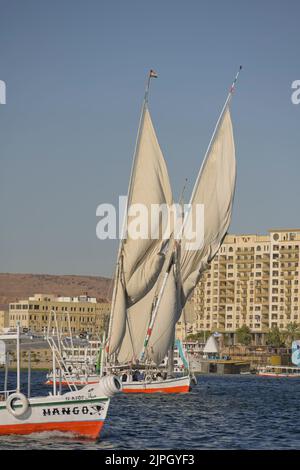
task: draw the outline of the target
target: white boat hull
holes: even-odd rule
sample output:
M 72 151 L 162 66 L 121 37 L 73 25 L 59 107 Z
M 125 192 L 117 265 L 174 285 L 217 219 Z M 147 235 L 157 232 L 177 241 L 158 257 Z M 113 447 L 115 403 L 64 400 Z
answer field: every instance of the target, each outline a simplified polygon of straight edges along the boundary
M 157 381 L 134 381 L 122 382 L 122 391 L 125 393 L 186 393 L 190 391 L 191 387 L 191 380 L 189 376 L 186 376 Z M 84 377 L 78 377 L 77 379 L 73 379 L 73 382 L 77 385 L 96 384 L 99 380 L 99 376 L 95 375 L 95 376 L 90 375 L 88 378 Z M 46 383 L 48 385 L 52 385 L 53 383 L 50 377 Z M 66 382 L 62 382 L 62 385 L 66 385 Z
M 188 375 L 183 377 L 180 377 L 167 379 L 158 381 L 137 381 L 123 382 L 123 392 L 128 393 L 186 393 L 190 391 L 191 387 L 191 379 Z
M 265 372 L 259 372 L 255 375 L 263 376 L 263 377 L 288 378 L 298 378 L 300 377 L 300 373 L 283 373 Z
M 69 392 L 62 395 L 32 398 L 29 399 L 29 405 L 27 411 L 22 415 L 18 417 L 13 415 L 7 408 L 5 401 L 0 402 L 0 435 L 15 434 L 29 434 L 37 432 L 53 431 L 70 432 L 79 435 L 91 438 L 97 438 L 103 426 L 107 413 L 109 405 L 109 398 L 102 393 L 99 385 L 92 386 L 88 385 L 82 389 L 75 392 Z
M 186 393 L 190 391 L 191 387 L 191 380 L 189 376 L 182 377 L 174 378 L 158 381 L 136 381 L 122 382 L 122 391 L 125 393 Z M 96 384 L 99 380 L 99 376 L 90 376 L 87 378 L 79 377 L 77 380 L 73 379 L 75 384 L 77 385 Z M 45 383 L 48 385 L 52 385 L 52 380 L 50 379 Z M 66 385 L 66 383 L 62 381 L 62 385 Z

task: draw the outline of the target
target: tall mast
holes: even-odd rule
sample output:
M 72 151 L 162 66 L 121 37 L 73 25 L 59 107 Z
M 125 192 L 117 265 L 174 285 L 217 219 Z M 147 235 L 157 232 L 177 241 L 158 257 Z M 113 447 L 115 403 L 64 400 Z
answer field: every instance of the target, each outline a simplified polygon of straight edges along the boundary
M 211 138 L 206 151 L 204 158 L 197 177 L 192 193 L 190 200 L 189 208 L 185 215 L 185 219 L 180 231 L 180 236 L 183 230 L 191 207 L 197 188 L 199 182 L 202 174 L 209 154 L 215 139 L 218 130 L 221 123 L 226 110 L 232 98 L 239 75 L 242 69 L 242 65 L 240 65 L 239 69 L 234 79 L 230 88 L 226 99 L 216 124 Z
M 131 201 L 132 189 L 132 183 L 135 171 L 137 155 L 141 136 L 141 131 L 145 113 L 147 106 L 150 88 L 151 78 L 156 78 L 157 76 L 155 72 L 151 69 L 148 74 L 147 77 L 143 101 L 135 145 L 132 164 L 128 188 L 127 195 L 127 201 L 123 219 L 121 237 L 118 250 L 116 266 L 114 279 L 115 279 L 113 292 L 112 297 L 111 312 L 109 324 L 106 349 L 106 353 L 108 353 L 109 344 L 111 333 L 113 316 L 114 308 L 116 297 L 116 292 L 117 280 L 120 274 L 120 261 L 123 247 L 126 240 L 128 207 L 129 207 Z

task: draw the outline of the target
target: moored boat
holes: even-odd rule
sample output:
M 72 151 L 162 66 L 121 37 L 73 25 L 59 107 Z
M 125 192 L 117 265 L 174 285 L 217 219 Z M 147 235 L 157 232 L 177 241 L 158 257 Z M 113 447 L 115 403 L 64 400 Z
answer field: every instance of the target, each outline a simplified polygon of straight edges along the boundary
M 265 377 L 282 378 L 295 378 L 300 377 L 300 368 L 298 367 L 287 366 L 277 365 L 278 366 L 274 365 L 273 366 L 269 365 L 269 366 L 260 367 L 257 369 L 257 373 L 256 375 Z

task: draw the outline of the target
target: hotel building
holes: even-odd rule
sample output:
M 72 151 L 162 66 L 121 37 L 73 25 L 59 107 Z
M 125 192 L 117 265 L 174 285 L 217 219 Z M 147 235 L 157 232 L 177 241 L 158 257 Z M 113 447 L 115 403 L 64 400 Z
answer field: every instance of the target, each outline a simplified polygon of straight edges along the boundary
M 57 297 L 53 295 L 41 294 L 37 294 L 25 300 L 9 303 L 9 328 L 15 328 L 18 322 L 21 327 L 34 332 L 42 333 L 50 324 L 50 329 L 55 327 L 55 312 L 57 321 L 62 331 L 67 332 L 71 331 L 74 334 L 86 333 L 93 334 L 98 334 L 103 331 L 109 318 L 110 308 L 110 303 L 106 302 L 97 302 L 96 298 L 93 298 L 85 295 L 76 297 Z
M 258 338 L 267 332 L 271 327 L 276 326 L 281 330 L 285 330 L 287 325 L 292 322 L 300 323 L 300 297 L 299 293 L 300 267 L 299 251 L 300 243 L 300 229 L 270 230 L 268 235 L 227 235 L 218 253 L 210 265 L 210 269 L 206 271 L 195 290 L 193 295 L 194 309 L 194 320 L 192 326 L 193 333 L 206 330 L 232 333 L 245 323 Z
M 4 310 L 0 310 L 0 332 L 1 332 L 6 328 L 9 326 L 9 312 Z

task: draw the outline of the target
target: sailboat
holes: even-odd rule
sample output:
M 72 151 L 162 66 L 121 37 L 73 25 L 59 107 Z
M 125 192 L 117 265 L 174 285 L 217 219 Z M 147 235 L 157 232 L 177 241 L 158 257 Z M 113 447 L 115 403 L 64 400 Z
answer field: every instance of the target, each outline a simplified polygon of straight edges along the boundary
M 174 224 L 168 240 L 164 239 L 165 227 L 162 221 L 158 231 L 160 235 L 155 240 L 149 236 L 136 240 L 131 237 L 127 229 L 132 220 L 131 206 L 138 203 L 150 209 L 153 204 L 163 204 L 170 209 L 173 200 L 165 161 L 158 142 L 152 122 L 148 105 L 150 79 L 158 76 L 151 70 L 149 74 L 143 103 L 128 191 L 128 198 L 124 224 L 123 237 L 120 242 L 117 260 L 111 312 L 106 351 L 106 372 L 119 372 L 122 376 L 124 392 L 146 393 L 161 392 L 186 392 L 190 390 L 192 378 L 189 370 L 183 377 L 175 377 L 173 360 L 175 328 L 187 301 L 191 296 L 201 276 L 218 251 L 227 232 L 230 222 L 235 188 L 236 168 L 234 140 L 229 106 L 241 67 L 240 67 L 228 95 L 216 125 L 194 187 L 187 212 L 181 225 Z M 187 228 L 196 227 L 198 206 L 202 204 L 205 211 L 205 222 L 201 243 L 191 250 L 190 232 Z M 168 354 L 168 370 L 164 377 L 155 371 Z

